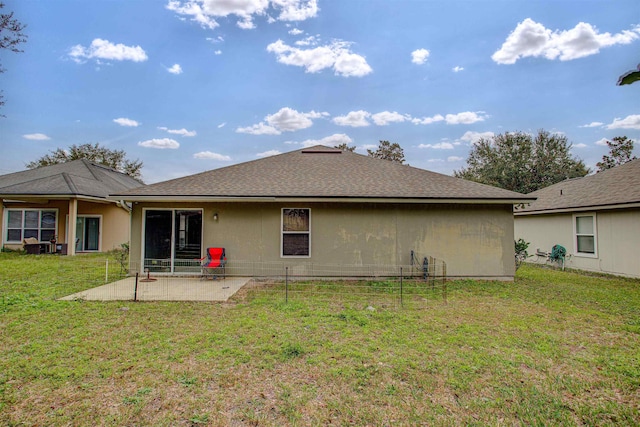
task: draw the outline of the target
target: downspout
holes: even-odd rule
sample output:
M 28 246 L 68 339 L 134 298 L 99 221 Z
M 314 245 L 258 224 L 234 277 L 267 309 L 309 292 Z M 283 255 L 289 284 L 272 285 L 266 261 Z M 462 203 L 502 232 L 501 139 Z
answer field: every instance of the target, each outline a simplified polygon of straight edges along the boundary
M 119 200 L 121 201 L 116 201 L 116 206 L 117 206 L 125 210 L 129 213 L 130 213 L 132 209 L 131 208 L 124 200 Z

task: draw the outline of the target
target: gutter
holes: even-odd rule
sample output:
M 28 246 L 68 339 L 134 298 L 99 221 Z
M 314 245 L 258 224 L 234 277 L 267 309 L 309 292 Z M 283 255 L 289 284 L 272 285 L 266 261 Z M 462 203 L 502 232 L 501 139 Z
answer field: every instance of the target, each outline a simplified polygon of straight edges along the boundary
M 519 204 L 533 202 L 536 198 L 507 199 L 457 198 L 396 198 L 368 197 L 309 197 L 293 196 L 289 197 L 269 196 L 250 196 L 246 197 L 236 196 L 136 196 L 129 198 L 123 195 L 111 195 L 107 197 L 112 200 L 117 199 L 124 199 L 130 202 L 160 202 L 165 203 L 198 202 L 284 202 L 289 203 L 293 202 L 298 203 L 320 202 L 347 203 L 386 203 L 409 204 Z
M 623 209 L 640 208 L 640 202 L 634 202 L 632 203 L 624 203 L 608 205 L 597 205 L 573 207 L 557 208 L 532 211 L 528 211 L 514 212 L 514 216 L 525 216 L 549 214 L 554 214 L 578 212 Z

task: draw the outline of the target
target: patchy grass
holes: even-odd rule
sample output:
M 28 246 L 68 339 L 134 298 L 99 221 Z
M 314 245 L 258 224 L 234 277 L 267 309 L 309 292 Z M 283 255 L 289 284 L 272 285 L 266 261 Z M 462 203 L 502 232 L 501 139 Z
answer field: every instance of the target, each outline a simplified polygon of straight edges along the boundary
M 94 275 L 104 281 L 104 268 L 92 267 L 101 256 L 77 257 L 30 256 L 0 253 L 0 425 L 29 425 L 151 425 L 156 426 L 253 425 L 637 425 L 640 414 L 640 280 L 588 276 L 528 266 L 521 267 L 515 283 L 463 281 L 448 283 L 447 305 L 441 301 L 419 309 L 368 310 L 364 307 L 319 303 L 308 297 L 285 304 L 280 296 L 261 293 L 259 298 L 238 300 L 231 304 L 164 302 L 159 303 L 55 301 L 56 297 L 82 290 Z

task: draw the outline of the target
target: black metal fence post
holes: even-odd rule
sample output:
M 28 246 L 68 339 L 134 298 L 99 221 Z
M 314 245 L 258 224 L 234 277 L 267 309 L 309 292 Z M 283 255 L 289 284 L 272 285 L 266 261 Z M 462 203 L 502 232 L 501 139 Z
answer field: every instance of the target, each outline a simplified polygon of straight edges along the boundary
M 404 268 L 400 267 L 400 296 L 401 308 L 403 305 L 403 269 Z
M 134 295 L 134 302 L 137 301 L 137 296 L 138 282 L 138 278 L 139 274 L 140 273 L 136 272 L 135 280 Z
M 289 266 L 285 267 L 285 302 L 288 303 L 288 267 Z

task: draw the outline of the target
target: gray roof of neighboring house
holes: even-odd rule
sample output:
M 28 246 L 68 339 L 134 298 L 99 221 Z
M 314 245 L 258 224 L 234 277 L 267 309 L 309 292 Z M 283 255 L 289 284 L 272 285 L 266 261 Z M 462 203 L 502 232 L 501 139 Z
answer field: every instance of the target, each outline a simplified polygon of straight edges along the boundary
M 602 208 L 640 203 L 640 158 L 616 167 L 591 175 L 581 178 L 576 178 L 564 181 L 528 194 L 538 199 L 525 208 L 516 210 L 516 215 L 533 214 L 548 211 L 558 211 L 581 210 L 595 208 Z
M 112 193 L 111 198 L 121 198 L 128 201 L 145 200 L 187 200 L 197 198 L 316 198 L 325 199 L 346 198 L 423 199 L 504 201 L 504 202 L 533 200 L 528 196 L 514 192 L 367 156 L 322 146 L 303 149 L 150 185 L 125 192 Z
M 0 176 L 0 197 L 7 199 L 12 197 L 21 198 L 49 198 L 72 197 L 101 198 L 105 200 L 110 193 L 125 191 L 145 185 L 127 175 L 105 166 L 95 164 L 84 159 L 8 174 Z

